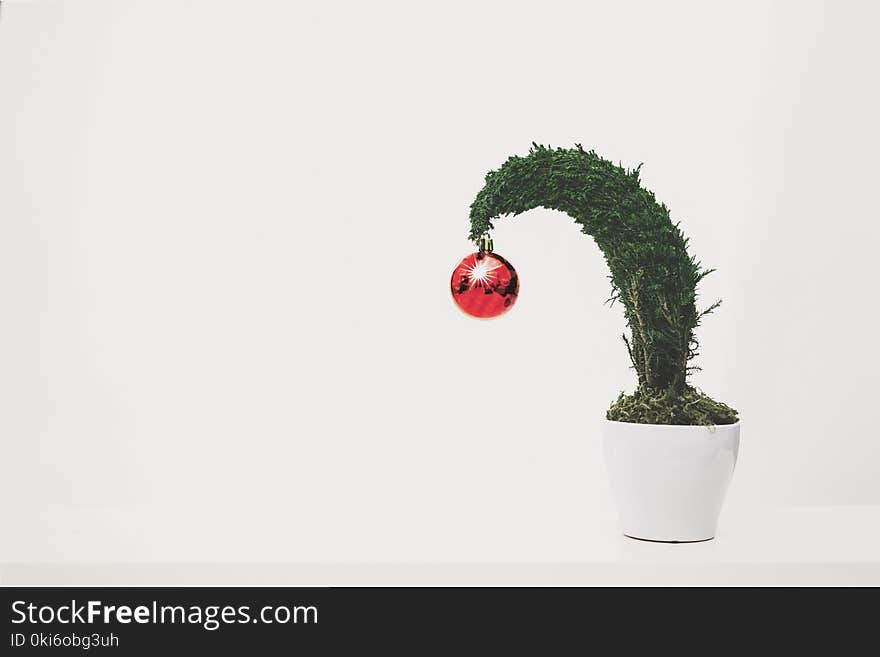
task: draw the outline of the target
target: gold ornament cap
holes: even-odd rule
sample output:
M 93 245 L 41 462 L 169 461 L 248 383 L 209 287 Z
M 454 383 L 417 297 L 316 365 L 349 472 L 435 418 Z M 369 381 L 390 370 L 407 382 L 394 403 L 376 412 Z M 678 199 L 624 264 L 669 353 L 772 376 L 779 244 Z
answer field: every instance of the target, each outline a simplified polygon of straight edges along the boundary
M 481 235 L 478 241 L 478 245 L 480 253 L 488 252 L 492 252 L 494 246 L 493 241 L 491 237 L 487 231 Z

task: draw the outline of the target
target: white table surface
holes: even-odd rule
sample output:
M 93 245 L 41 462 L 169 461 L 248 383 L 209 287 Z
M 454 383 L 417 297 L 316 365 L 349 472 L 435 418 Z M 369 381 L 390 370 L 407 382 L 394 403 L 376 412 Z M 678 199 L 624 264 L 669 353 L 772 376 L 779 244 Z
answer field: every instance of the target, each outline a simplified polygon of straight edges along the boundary
M 668 545 L 631 540 L 617 534 L 613 516 L 595 508 L 575 522 L 525 528 L 487 520 L 485 528 L 463 527 L 460 535 L 450 535 L 450 522 L 431 533 L 430 524 L 413 522 L 410 539 L 387 542 L 383 526 L 332 527 L 328 518 L 328 532 L 298 532 L 296 518 L 223 510 L 193 515 L 190 521 L 170 520 L 156 510 L 112 508 L 46 510 L 46 514 L 6 517 L 0 548 L 0 584 L 13 585 L 511 585 L 880 585 L 880 506 L 797 507 L 745 506 L 725 509 L 717 539 L 705 543 Z

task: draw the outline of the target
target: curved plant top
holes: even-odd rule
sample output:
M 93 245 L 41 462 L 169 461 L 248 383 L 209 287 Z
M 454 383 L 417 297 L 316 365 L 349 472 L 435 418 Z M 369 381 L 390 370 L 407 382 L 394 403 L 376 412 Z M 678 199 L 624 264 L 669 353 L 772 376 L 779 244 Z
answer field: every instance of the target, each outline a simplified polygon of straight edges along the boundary
M 656 200 L 654 194 L 640 186 L 639 169 L 627 170 L 578 145 L 573 149 L 553 149 L 534 144 L 527 157 L 510 157 L 498 170 L 487 173 L 484 186 L 472 204 L 470 239 L 475 240 L 493 227 L 492 220 L 502 215 L 516 215 L 539 206 L 565 212 L 582 226 L 582 232 L 592 236 L 603 253 L 611 272 L 612 292 L 611 301 L 620 300 L 631 335 L 623 337 L 639 382 L 640 399 L 632 397 L 617 399 L 608 418 L 634 422 L 669 424 L 722 424 L 736 422 L 736 412 L 691 389 L 687 383 L 691 359 L 696 355 L 697 341 L 693 333 L 702 318 L 720 305 L 718 301 L 700 312 L 696 309 L 697 283 L 714 270 L 704 269 L 687 251 L 688 240 L 670 217 L 667 207 Z M 698 416 L 678 408 L 665 417 L 663 411 L 645 403 L 644 399 L 679 399 L 686 394 L 700 397 Z M 651 413 L 637 411 L 643 405 L 651 407 Z M 626 408 L 626 414 L 617 413 L 614 408 Z

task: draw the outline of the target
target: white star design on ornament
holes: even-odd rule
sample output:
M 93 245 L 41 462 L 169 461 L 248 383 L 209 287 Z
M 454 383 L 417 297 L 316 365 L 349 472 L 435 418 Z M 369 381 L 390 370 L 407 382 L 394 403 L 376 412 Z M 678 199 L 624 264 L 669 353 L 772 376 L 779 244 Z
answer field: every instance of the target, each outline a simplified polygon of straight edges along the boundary
M 495 276 L 492 272 L 502 267 L 500 263 L 496 263 L 494 266 L 490 266 L 488 259 L 476 262 L 473 266 L 466 268 L 466 272 L 470 279 L 470 287 L 474 287 L 478 285 L 485 286 L 495 280 Z

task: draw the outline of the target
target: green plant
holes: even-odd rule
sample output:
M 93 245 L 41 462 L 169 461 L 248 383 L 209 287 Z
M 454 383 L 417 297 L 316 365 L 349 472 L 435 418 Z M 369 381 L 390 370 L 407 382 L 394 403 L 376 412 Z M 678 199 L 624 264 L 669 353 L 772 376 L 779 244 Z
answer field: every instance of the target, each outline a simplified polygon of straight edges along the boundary
M 737 421 L 736 411 L 698 392 L 688 384 L 688 374 L 697 368 L 690 365 L 698 346 L 694 333 L 702 318 L 720 306 L 719 300 L 700 312 L 696 307 L 696 285 L 713 270 L 703 268 L 687 251 L 688 240 L 670 217 L 668 209 L 656 201 L 653 193 L 640 186 L 639 169 L 627 170 L 581 147 L 552 149 L 534 143 L 527 157 L 511 156 L 498 170 L 487 173 L 484 186 L 472 204 L 470 214 L 470 239 L 476 241 L 493 227 L 492 220 L 503 215 L 516 215 L 539 206 L 565 212 L 582 226 L 582 232 L 592 236 L 604 255 L 611 273 L 612 295 L 609 302 L 621 301 L 631 335 L 623 337 L 639 383 L 634 395 L 621 395 L 608 412 L 608 419 L 630 422 L 666 424 L 728 424 Z

